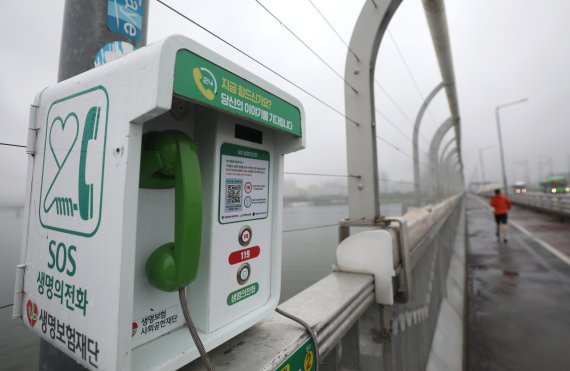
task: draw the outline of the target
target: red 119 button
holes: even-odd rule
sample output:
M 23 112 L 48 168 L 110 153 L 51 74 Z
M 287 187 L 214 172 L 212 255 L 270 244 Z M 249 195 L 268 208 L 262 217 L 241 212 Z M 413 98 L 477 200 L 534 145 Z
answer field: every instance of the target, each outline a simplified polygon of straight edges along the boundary
M 258 246 L 254 246 L 252 247 L 232 252 L 229 256 L 229 263 L 232 265 L 245 261 L 252 259 L 260 255 L 260 247 Z

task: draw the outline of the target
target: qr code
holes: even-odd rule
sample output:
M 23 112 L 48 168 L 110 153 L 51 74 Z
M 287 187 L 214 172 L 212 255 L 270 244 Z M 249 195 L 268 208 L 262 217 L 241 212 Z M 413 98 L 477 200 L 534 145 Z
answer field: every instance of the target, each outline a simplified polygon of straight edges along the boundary
M 228 179 L 226 182 L 226 212 L 241 211 L 242 197 L 242 179 Z

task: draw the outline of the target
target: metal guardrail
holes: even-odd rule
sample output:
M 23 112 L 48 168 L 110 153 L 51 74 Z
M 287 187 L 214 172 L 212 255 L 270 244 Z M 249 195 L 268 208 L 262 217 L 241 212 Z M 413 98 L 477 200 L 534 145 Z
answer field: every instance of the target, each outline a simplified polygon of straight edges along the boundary
M 373 276 L 365 274 L 334 272 L 280 305 L 279 308 L 302 319 L 310 325 L 317 334 L 322 370 L 358 369 L 367 370 L 424 370 L 427 364 L 440 305 L 445 295 L 445 285 L 455 238 L 462 213 L 462 197 L 457 195 L 440 203 L 411 211 L 404 216 L 409 228 L 410 257 L 412 268 L 413 295 L 407 303 L 387 306 L 376 304 L 375 300 Z M 286 370 L 282 364 L 293 352 L 305 345 L 309 336 L 302 326 L 274 312 L 271 316 L 209 353 L 216 370 Z M 199 359 L 181 369 L 184 370 L 203 370 L 203 365 Z M 394 269 L 402 273 L 400 257 L 394 251 Z M 393 285 L 398 285 L 399 278 L 394 276 Z
M 540 211 L 564 217 L 570 217 L 570 196 L 566 194 L 559 194 L 561 195 L 533 192 L 529 192 L 522 194 L 510 194 L 509 196 L 512 200 L 514 204 L 534 209 Z

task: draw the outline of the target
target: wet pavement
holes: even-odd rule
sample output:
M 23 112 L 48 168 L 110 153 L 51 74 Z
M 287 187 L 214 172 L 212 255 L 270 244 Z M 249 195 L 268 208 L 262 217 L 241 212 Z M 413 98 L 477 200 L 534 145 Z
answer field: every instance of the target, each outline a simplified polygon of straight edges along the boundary
M 486 200 L 470 195 L 467 199 L 468 237 L 468 330 L 467 334 L 468 352 L 468 369 L 473 371 L 570 370 L 570 265 L 548 251 L 532 237 L 511 226 L 509 243 L 496 242 L 494 221 Z M 532 225 L 535 216 L 526 211 L 517 214 L 513 209 L 512 219 L 517 220 L 523 214 L 525 224 Z M 559 238 L 561 249 L 567 249 L 570 242 Z M 566 233 L 568 228 L 561 227 L 561 233 Z M 557 248 L 552 242 L 557 240 L 552 238 L 548 243 Z
M 549 215 L 513 205 L 508 217 L 538 238 L 544 241 L 558 250 L 570 258 L 570 219 L 566 218 L 564 220 L 557 216 Z

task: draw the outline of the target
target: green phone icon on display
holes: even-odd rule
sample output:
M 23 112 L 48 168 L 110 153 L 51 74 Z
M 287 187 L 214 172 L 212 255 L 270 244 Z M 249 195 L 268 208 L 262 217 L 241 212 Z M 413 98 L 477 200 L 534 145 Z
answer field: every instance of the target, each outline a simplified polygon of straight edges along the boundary
M 175 214 L 174 237 L 174 242 L 166 243 L 155 249 L 146 261 L 145 272 L 151 284 L 161 290 L 170 292 L 179 290 L 187 286 L 196 278 L 200 253 L 202 222 L 202 193 L 199 162 L 196 145 L 192 139 L 180 131 L 169 130 L 169 131 L 147 133 L 143 136 L 140 178 L 140 188 L 164 189 L 175 188 L 175 201 L 174 210 Z

